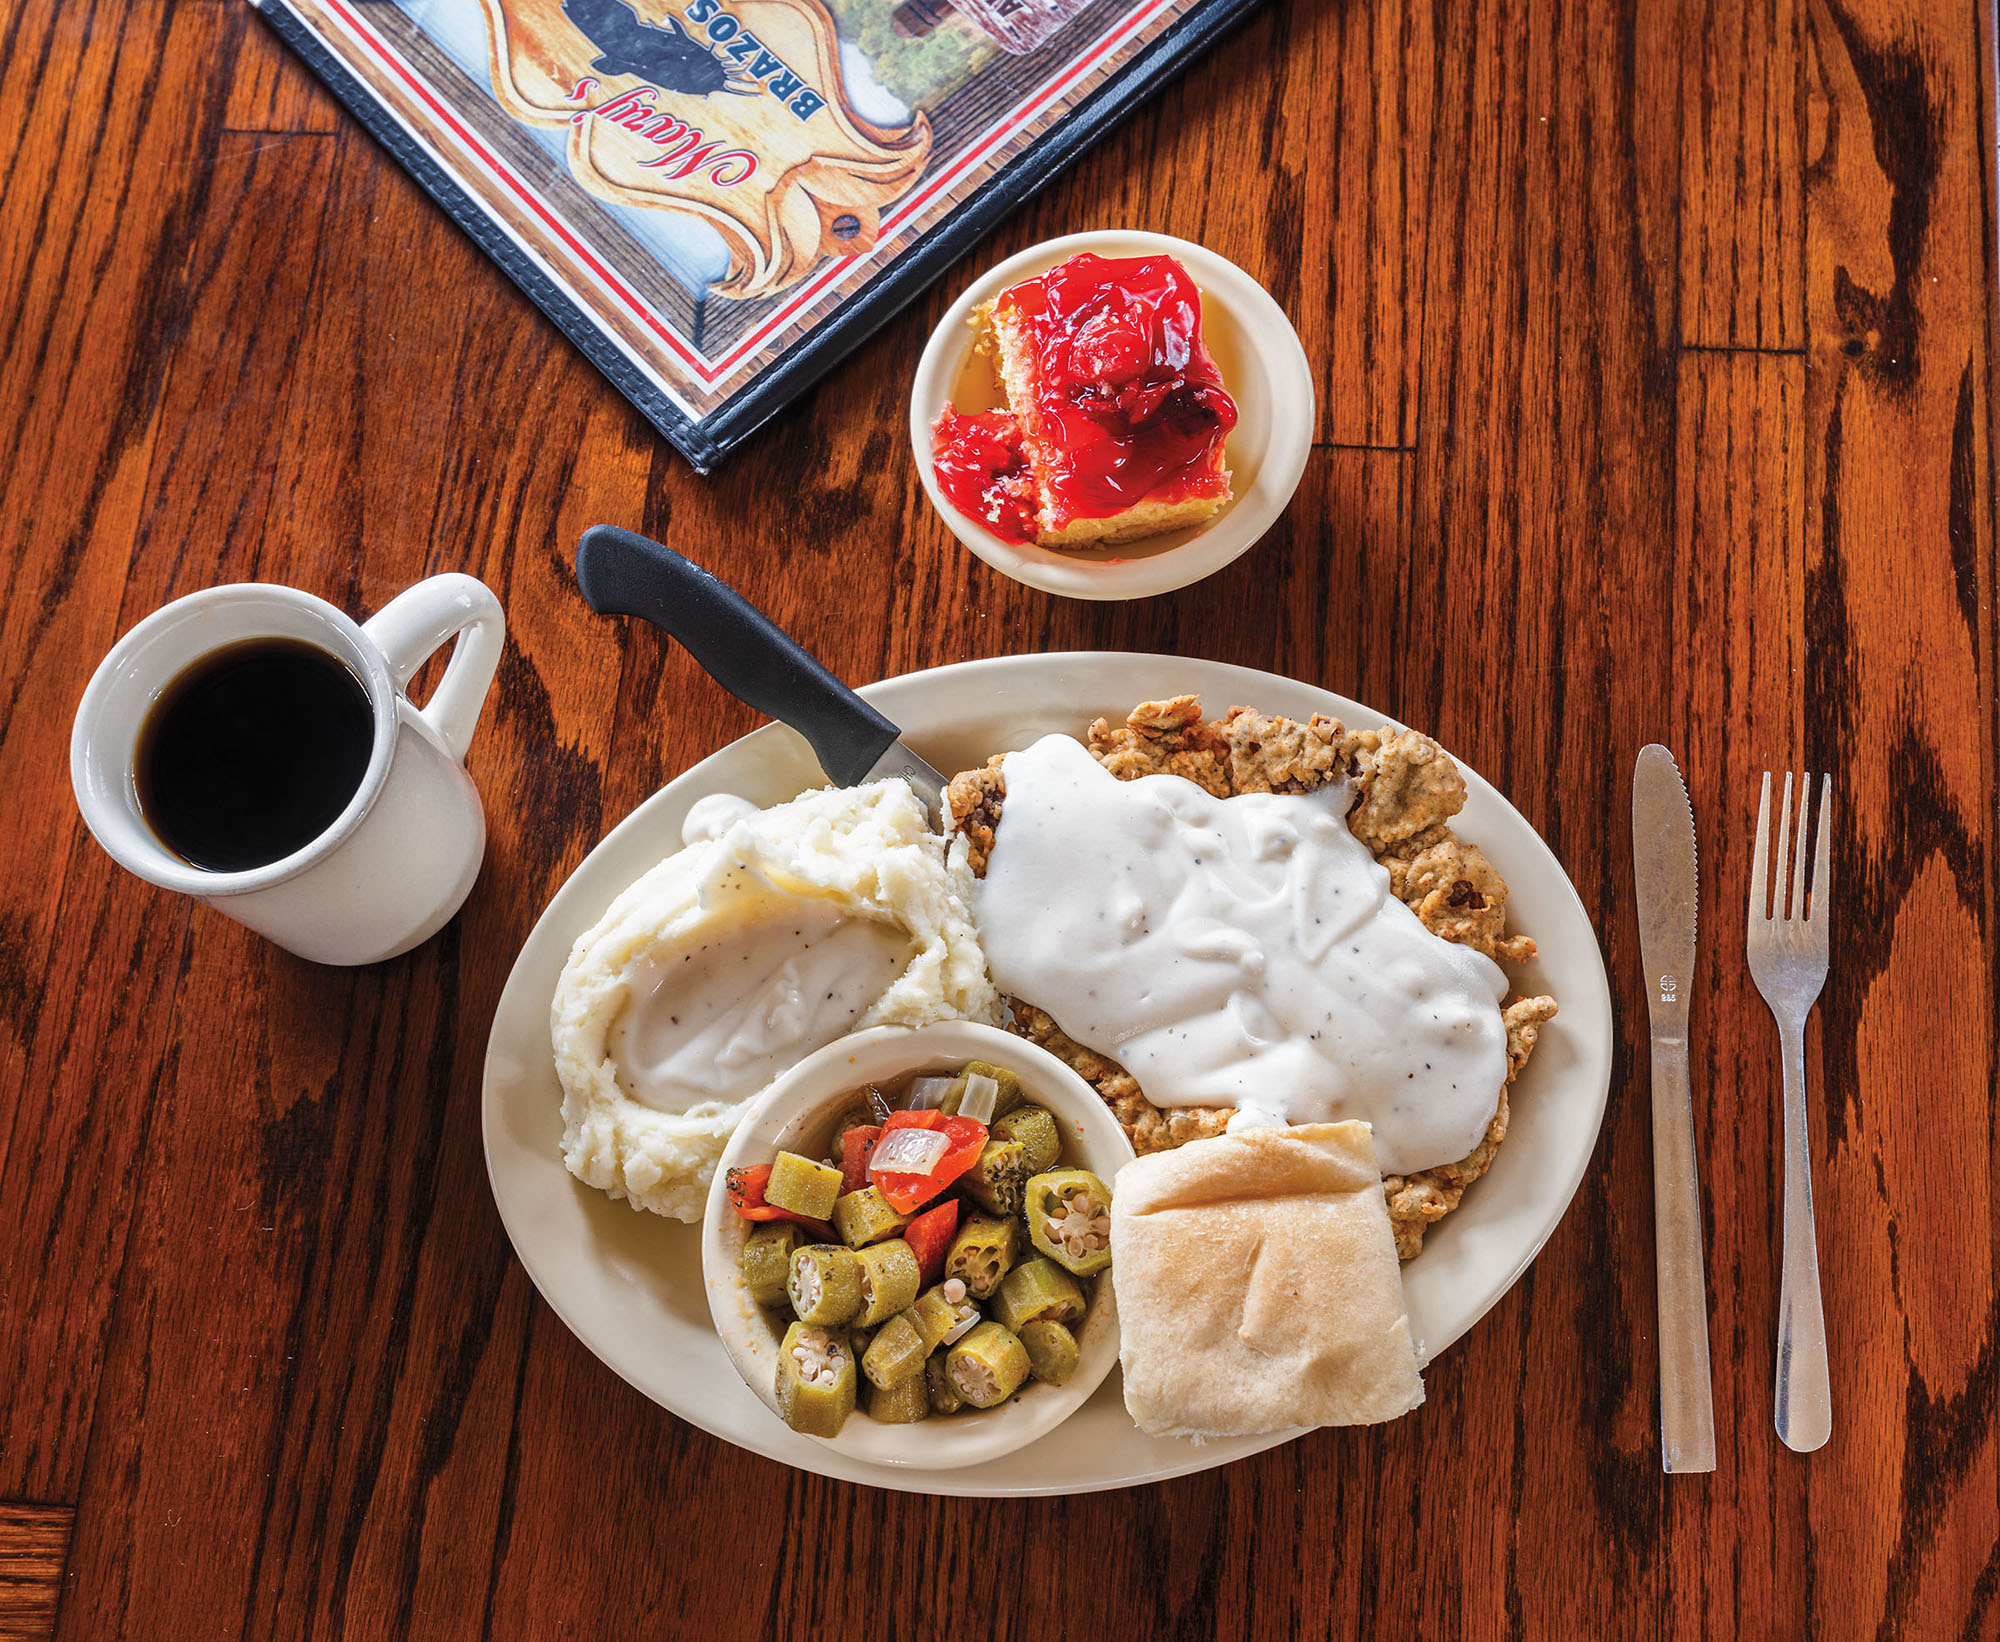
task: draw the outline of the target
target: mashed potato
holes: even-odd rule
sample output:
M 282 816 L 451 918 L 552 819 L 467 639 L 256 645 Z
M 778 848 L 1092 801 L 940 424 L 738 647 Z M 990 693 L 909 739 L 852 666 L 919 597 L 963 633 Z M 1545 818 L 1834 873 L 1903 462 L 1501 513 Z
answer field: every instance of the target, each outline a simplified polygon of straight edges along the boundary
M 642 1209 L 691 1222 L 700 1219 L 715 1165 L 748 1102 L 805 1055 L 850 1031 L 886 1024 L 915 1026 L 953 1017 L 997 1023 L 1000 1008 L 968 909 L 971 881 L 963 839 L 945 845 L 907 783 L 887 779 L 858 788 L 827 788 L 761 812 L 737 799 L 706 799 L 687 819 L 685 847 L 629 886 L 572 949 L 551 1006 L 555 1063 L 564 1091 L 564 1160 L 576 1177 Z

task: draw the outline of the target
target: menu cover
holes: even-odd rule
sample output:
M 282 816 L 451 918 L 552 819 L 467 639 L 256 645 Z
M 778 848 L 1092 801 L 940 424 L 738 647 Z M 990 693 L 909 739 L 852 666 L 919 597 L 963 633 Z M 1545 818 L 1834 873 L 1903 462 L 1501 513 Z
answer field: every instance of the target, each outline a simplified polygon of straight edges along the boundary
M 701 472 L 822 375 L 990 227 L 1255 0 L 252 0 L 378 139 Z

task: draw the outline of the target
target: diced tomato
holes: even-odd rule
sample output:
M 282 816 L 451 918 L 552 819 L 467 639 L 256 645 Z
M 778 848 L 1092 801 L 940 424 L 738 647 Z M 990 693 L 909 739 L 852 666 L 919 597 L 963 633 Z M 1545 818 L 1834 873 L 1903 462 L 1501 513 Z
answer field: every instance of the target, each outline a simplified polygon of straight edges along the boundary
M 884 1124 L 880 1140 L 899 1129 L 912 1128 L 942 1132 L 948 1143 L 945 1151 L 925 1174 L 884 1171 L 871 1166 L 871 1180 L 885 1199 L 900 1213 L 907 1214 L 936 1198 L 977 1160 L 987 1138 L 987 1126 L 962 1116 L 947 1116 L 936 1109 L 893 1111 Z
M 726 1178 L 726 1191 L 731 1205 L 743 1219 L 754 1222 L 788 1221 L 809 1229 L 823 1241 L 832 1241 L 832 1230 L 827 1224 L 768 1203 L 763 1195 L 773 1167 L 767 1163 L 731 1169 Z
M 941 1280 L 946 1257 L 957 1231 L 960 1205 L 956 1199 L 948 1199 L 912 1219 L 904 1229 L 903 1235 L 918 1260 L 920 1269 L 920 1287 L 927 1288 Z
M 868 1184 L 868 1161 L 882 1132 L 881 1126 L 861 1125 L 847 1129 L 842 1137 L 841 1169 L 843 1194 L 860 1190 Z

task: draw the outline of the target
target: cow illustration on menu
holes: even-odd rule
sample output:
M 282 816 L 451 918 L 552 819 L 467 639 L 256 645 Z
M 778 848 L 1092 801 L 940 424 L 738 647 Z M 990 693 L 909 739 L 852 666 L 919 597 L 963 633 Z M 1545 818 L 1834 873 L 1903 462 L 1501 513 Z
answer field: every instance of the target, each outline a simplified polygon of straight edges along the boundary
M 702 98 L 719 91 L 754 96 L 759 88 L 754 80 L 733 75 L 730 66 L 711 48 L 690 35 L 677 16 L 668 15 L 661 27 L 648 22 L 621 0 L 563 0 L 562 11 L 603 53 L 591 62 L 592 69 L 606 76 L 634 76 L 650 82 L 658 89 Z

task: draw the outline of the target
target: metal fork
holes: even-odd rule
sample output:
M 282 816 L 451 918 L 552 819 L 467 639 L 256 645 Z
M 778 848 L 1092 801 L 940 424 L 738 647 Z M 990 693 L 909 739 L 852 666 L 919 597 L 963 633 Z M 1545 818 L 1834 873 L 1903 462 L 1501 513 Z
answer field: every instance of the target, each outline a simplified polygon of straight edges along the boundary
M 1796 848 L 1790 851 L 1790 897 L 1786 896 L 1793 776 L 1787 772 L 1777 832 L 1775 878 L 1769 868 L 1771 774 L 1763 775 L 1749 902 L 1747 952 L 1751 973 L 1779 1028 L 1784 1078 L 1784 1163 L 1783 1246 L 1776 1368 L 1775 1421 L 1780 1439 L 1795 1451 L 1813 1451 L 1828 1442 L 1831 1426 L 1829 1373 L 1813 1213 L 1805 1086 L 1805 1023 L 1827 977 L 1830 898 L 1831 776 L 1823 777 L 1816 816 L 1810 896 L 1806 872 L 1809 777 L 1801 776 Z

